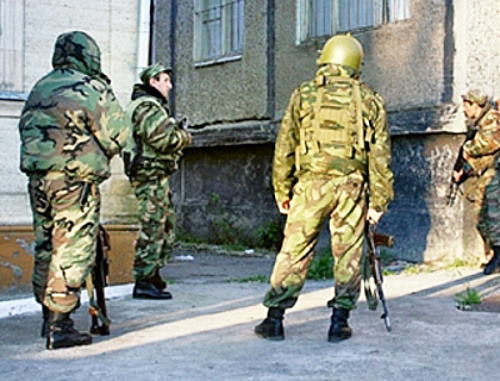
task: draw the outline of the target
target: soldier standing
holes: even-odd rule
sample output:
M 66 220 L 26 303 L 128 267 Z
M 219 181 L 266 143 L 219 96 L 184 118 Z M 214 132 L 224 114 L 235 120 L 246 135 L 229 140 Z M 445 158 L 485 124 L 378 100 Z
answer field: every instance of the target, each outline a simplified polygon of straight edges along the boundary
M 287 215 L 283 244 L 276 260 L 270 281 L 271 288 L 264 297 L 264 305 L 269 308 L 267 318 L 255 328 L 256 335 L 273 340 L 284 340 L 283 318 L 285 309 L 293 307 L 305 282 L 307 272 L 313 257 L 313 251 L 325 220 L 330 217 L 331 246 L 334 259 L 335 296 L 328 304 L 333 310 L 328 337 L 330 343 L 348 339 L 352 333 L 347 321 L 359 298 L 361 281 L 360 268 L 366 221 L 375 225 L 384 213 L 393 197 L 393 174 L 390 168 L 390 137 L 382 97 L 358 80 L 364 51 L 359 41 L 349 35 L 337 35 L 328 40 L 317 62 L 319 69 L 313 80 L 305 82 L 293 92 L 276 141 L 272 175 L 276 202 L 280 212 Z
M 42 336 L 47 336 L 46 349 L 53 349 L 90 344 L 92 337 L 73 328 L 73 322 L 69 315 L 79 306 L 80 288 L 95 261 L 100 205 L 99 184 L 111 175 L 109 161 L 112 156 L 120 152 L 128 140 L 129 128 L 125 116 L 110 86 L 110 80 L 101 72 L 100 50 L 95 41 L 84 32 L 76 31 L 59 35 L 57 39 L 52 60 L 53 70 L 37 82 L 31 92 L 22 112 L 19 125 L 21 144 L 21 170 L 29 176 L 29 191 L 35 236 L 35 256 L 33 276 L 34 293 L 37 302 L 43 304 L 44 318 Z
M 477 90 L 472 90 L 462 96 L 464 112 L 467 119 L 468 128 L 476 131 L 473 138 L 464 143 L 462 152 L 463 157 L 470 167 L 476 178 L 473 197 L 476 216 L 476 225 L 484 244 L 486 253 L 493 251 L 493 256 L 484 268 L 484 275 L 500 272 L 500 179 L 498 174 L 500 145 L 500 113 L 494 110 L 492 100 Z M 457 183 L 466 172 L 462 169 L 453 173 L 453 178 Z
M 134 149 L 127 171 L 138 202 L 139 216 L 141 227 L 136 243 L 133 271 L 135 282 L 133 297 L 144 299 L 172 299 L 171 293 L 165 290 L 167 286 L 159 272 L 169 258 L 174 238 L 174 207 L 168 181 L 170 175 L 178 169 L 178 161 L 182 154 L 182 150 L 191 143 L 191 135 L 183 129 L 182 125 L 169 116 L 168 95 L 172 85 L 170 78 L 171 70 L 158 63 L 143 70 L 140 76 L 142 83 L 134 85 L 131 102 L 126 111 L 133 126 Z

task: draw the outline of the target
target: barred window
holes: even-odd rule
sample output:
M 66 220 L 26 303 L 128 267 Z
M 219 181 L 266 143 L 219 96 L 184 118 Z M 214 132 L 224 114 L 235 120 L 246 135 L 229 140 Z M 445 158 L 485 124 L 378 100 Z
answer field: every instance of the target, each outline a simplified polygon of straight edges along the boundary
M 24 27 L 24 0 L 0 0 L 0 94 L 23 92 L 23 49 Z
M 194 27 L 194 56 L 195 62 L 217 61 L 241 56 L 243 52 L 244 22 L 244 0 L 195 0 Z
M 297 0 L 297 42 L 299 43 L 317 37 L 333 35 L 337 33 L 372 27 L 387 23 L 404 20 L 410 18 L 410 0 Z

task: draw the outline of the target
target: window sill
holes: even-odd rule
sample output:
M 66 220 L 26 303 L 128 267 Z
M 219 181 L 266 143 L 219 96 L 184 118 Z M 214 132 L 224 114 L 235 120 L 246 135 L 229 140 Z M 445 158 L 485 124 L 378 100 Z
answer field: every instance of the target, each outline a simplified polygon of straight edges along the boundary
M 201 68 L 203 67 L 226 63 L 240 60 L 244 57 L 241 53 L 240 55 L 237 55 L 228 57 L 224 57 L 214 58 L 214 59 L 195 62 L 194 67 L 197 68 Z
M 28 97 L 28 94 L 24 93 L 14 92 L 7 92 L 0 90 L 0 101 L 4 100 L 11 101 L 26 101 Z

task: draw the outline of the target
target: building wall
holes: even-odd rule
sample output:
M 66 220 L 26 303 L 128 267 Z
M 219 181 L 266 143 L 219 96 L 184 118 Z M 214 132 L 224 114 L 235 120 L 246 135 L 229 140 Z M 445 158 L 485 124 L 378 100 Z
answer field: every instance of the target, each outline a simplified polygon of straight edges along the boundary
M 103 71 L 111 77 L 113 88 L 121 104 L 125 106 L 128 101 L 135 74 L 137 37 L 137 0 L 88 0 L 83 7 L 81 1 L 73 0 L 58 1 L 50 0 L 25 0 L 24 63 L 24 90 L 27 95 L 37 80 L 51 70 L 51 61 L 55 40 L 60 33 L 72 30 L 81 30 L 90 34 L 101 47 Z M 0 99 L 0 157 L 4 166 L 0 183 L 0 225 L 19 225 L 31 223 L 31 215 L 26 188 L 26 177 L 19 170 L 19 149 L 20 145 L 17 128 L 18 120 L 24 102 L 20 100 L 12 100 Z M 123 203 L 121 199 L 130 200 L 128 183 L 123 175 L 121 159 L 114 159 L 112 165 L 114 176 L 103 185 L 103 219 L 115 223 L 127 222 L 134 207 L 133 203 Z
M 172 1 L 158 1 L 158 30 L 157 59 L 174 67 L 175 114 L 188 116 L 192 125 L 225 123 L 244 120 L 258 120 L 267 118 L 267 52 L 265 48 L 267 44 L 266 0 L 245 1 L 245 17 L 244 54 L 240 59 L 223 63 L 198 65 L 193 62 L 194 19 L 193 14 L 193 1 L 176 1 L 175 16 L 172 21 L 175 26 L 175 32 L 167 25 L 172 19 Z M 172 51 L 171 39 L 174 32 L 175 34 L 175 51 Z M 164 27 L 168 32 L 162 31 Z
M 456 259 L 483 258 L 482 249 L 474 228 L 470 205 L 459 198 L 452 208 L 447 205 L 450 176 L 458 148 L 464 138 L 464 122 L 460 96 L 470 88 L 476 87 L 498 98 L 500 92 L 498 70 L 500 62 L 498 50 L 500 27 L 498 23 L 500 3 L 493 0 L 412 0 L 410 19 L 352 33 L 363 43 L 365 53 L 362 79 L 382 94 L 386 100 L 392 137 L 393 167 L 395 175 L 395 198 L 379 229 L 396 236 L 396 245 L 392 252 L 397 258 L 419 262 L 450 262 Z M 216 198 L 229 222 L 239 221 L 250 232 L 277 217 L 270 185 L 270 166 L 276 132 L 293 89 L 315 74 L 317 53 L 327 38 L 296 44 L 296 0 L 245 2 L 245 52 L 241 62 L 195 68 L 192 61 L 192 3 L 179 5 L 174 13 L 175 30 L 158 25 L 158 34 L 173 36 L 169 44 L 158 44 L 158 56 L 172 61 L 177 71 L 177 88 L 174 99 L 177 112 L 192 116 L 193 124 L 210 126 L 206 129 L 195 133 L 193 147 L 187 150 L 181 171 L 172 178 L 180 215 L 180 226 L 193 234 L 209 235 L 214 213 L 211 203 Z M 255 73 L 258 85 L 249 87 L 230 80 L 235 73 Z M 171 15 L 171 5 L 180 1 L 159 1 L 160 12 Z M 241 99 L 248 99 L 248 107 L 240 103 Z M 241 190 L 246 191 L 247 198 L 240 198 Z M 253 117 L 262 118 L 257 124 Z M 262 44 L 255 48 L 254 42 Z

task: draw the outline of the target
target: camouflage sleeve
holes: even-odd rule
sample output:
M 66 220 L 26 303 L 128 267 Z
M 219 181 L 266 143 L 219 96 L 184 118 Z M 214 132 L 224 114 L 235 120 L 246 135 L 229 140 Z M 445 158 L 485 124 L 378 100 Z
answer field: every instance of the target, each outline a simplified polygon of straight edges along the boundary
M 95 138 L 108 157 L 110 157 L 122 151 L 129 141 L 131 133 L 131 128 L 128 122 L 125 114 L 114 94 L 110 86 L 106 85 L 103 86 L 101 81 L 95 88 L 100 89 L 100 96 L 97 102 L 94 122 L 91 129 Z
M 299 142 L 297 136 L 299 117 L 298 119 L 299 103 L 299 91 L 295 90 L 291 98 L 280 127 L 276 141 L 273 161 L 272 178 L 276 202 L 280 205 L 291 197 L 292 186 L 294 178 L 295 162 L 295 148 Z
M 145 142 L 156 151 L 163 154 L 173 153 L 183 149 L 189 144 L 189 134 L 185 131 L 179 128 L 176 121 L 168 115 L 167 111 L 163 108 L 158 106 L 151 102 L 145 102 L 138 107 L 135 114 L 138 121 L 139 121 L 141 134 Z
M 464 144 L 464 151 L 472 157 L 476 157 L 485 156 L 493 154 L 500 149 L 500 114 L 496 112 L 492 111 L 487 116 L 472 140 L 468 141 Z
M 370 148 L 368 155 L 369 175 L 369 208 L 384 212 L 387 210 L 389 203 L 394 199 L 393 182 L 394 178 L 392 170 L 390 169 L 391 155 L 391 142 L 390 133 L 387 121 L 387 115 L 384 102 L 379 95 L 375 94 L 370 101 L 368 109 L 370 124 L 373 130 L 373 136 L 371 137 Z

